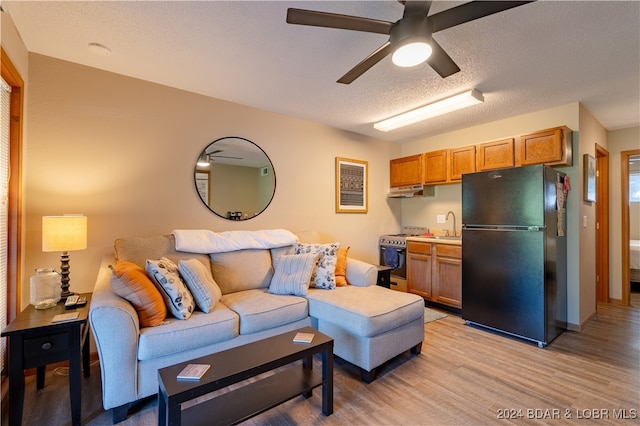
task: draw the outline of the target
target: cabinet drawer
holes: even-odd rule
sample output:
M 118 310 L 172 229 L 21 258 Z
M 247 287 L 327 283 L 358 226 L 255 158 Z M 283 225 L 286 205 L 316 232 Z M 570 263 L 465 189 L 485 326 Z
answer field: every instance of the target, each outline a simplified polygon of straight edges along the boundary
M 24 344 L 24 358 L 26 359 L 49 355 L 57 352 L 66 351 L 69 349 L 69 342 L 70 338 L 68 332 L 28 339 L 25 339 Z
M 431 254 L 431 243 L 420 242 L 412 241 L 408 241 L 407 244 L 407 251 L 411 253 Z
M 460 259 L 462 258 L 462 247 L 460 246 L 445 244 L 436 244 L 436 252 L 438 257 L 450 257 Z

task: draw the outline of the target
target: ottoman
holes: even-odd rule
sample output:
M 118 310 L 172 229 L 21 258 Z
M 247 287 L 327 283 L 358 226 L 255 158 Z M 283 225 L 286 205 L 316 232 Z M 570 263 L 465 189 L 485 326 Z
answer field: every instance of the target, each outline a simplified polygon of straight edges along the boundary
M 359 287 L 355 286 L 345 286 L 332 290 L 310 289 L 307 298 L 309 302 L 309 312 L 314 328 L 335 339 L 334 351 L 336 355 L 360 368 L 363 381 L 369 383 L 375 379 L 378 367 L 392 358 L 410 349 L 415 354 L 419 354 L 424 337 L 424 299 L 417 295 L 395 291 L 378 286 Z

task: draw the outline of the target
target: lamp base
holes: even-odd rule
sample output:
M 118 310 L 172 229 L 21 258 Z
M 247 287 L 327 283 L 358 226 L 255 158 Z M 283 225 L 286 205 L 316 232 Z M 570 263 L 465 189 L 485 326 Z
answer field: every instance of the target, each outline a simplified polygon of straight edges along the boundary
M 60 297 L 64 302 L 70 295 L 76 294 L 70 291 L 69 290 L 70 285 L 69 271 L 70 268 L 69 263 L 69 256 L 68 252 L 63 252 L 61 256 L 61 293 Z
M 77 294 L 73 292 L 71 292 L 67 290 L 66 292 L 64 291 L 62 291 L 60 297 L 61 301 L 66 301 L 66 299 L 70 296 Z

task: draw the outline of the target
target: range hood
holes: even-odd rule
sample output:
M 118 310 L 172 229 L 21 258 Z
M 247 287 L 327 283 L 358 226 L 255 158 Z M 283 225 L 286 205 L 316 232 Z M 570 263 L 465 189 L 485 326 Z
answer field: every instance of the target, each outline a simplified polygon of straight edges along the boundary
M 435 188 L 433 186 L 413 185 L 408 186 L 392 187 L 388 195 L 389 198 L 409 198 L 419 196 L 434 196 L 435 192 Z

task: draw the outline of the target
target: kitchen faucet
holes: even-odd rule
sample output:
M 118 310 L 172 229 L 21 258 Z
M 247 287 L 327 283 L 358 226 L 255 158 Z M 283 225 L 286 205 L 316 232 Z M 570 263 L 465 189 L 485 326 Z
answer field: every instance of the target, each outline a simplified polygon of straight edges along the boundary
M 455 238 L 456 234 L 456 219 L 455 215 L 452 211 L 448 211 L 445 221 L 449 219 L 449 215 L 452 215 L 453 217 L 453 235 Z M 447 231 L 447 235 L 448 233 L 450 231 Z

